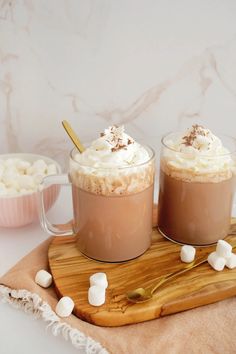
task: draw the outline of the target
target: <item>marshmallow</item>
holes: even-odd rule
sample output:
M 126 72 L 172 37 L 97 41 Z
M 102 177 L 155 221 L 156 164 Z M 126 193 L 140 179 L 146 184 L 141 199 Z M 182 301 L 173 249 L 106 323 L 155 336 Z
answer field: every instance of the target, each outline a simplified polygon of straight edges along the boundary
M 236 268 L 236 254 L 232 253 L 231 252 L 231 256 L 226 259 L 226 265 L 229 269 L 233 269 Z
M 17 169 L 21 171 L 21 172 L 25 172 L 27 169 L 28 168 L 30 167 L 30 162 L 23 160 L 18 160 L 16 163 L 16 165 Z
M 33 166 L 37 172 L 45 174 L 44 173 L 46 172 L 47 166 L 47 165 L 44 160 L 41 159 L 36 161 L 33 164 Z
M 0 179 L 1 179 L 4 173 L 5 169 L 5 167 L 3 163 L 1 162 L 4 160 L 1 160 L 0 165 Z
M 39 185 L 43 180 L 43 178 L 47 175 L 43 174 L 36 174 L 34 175 L 33 176 L 34 180 L 37 185 Z
M 209 254 L 208 258 L 208 262 L 214 270 L 218 271 L 222 271 L 224 268 L 226 264 L 226 259 L 220 256 L 219 256 L 217 252 L 213 252 Z
M 90 305 L 95 306 L 100 306 L 104 304 L 105 302 L 105 292 L 106 292 L 105 288 L 98 285 L 94 285 L 90 287 L 88 291 L 88 301 Z
M 35 282 L 39 285 L 44 288 L 48 288 L 52 283 L 52 275 L 46 271 L 45 270 L 41 270 L 39 271 L 38 271 L 35 277 Z
M 17 162 L 18 164 L 19 159 L 15 158 L 11 158 L 4 160 L 5 164 L 5 165 L 8 169 L 8 167 L 12 167 L 12 166 L 16 167 Z
M 2 175 L 2 182 L 5 183 L 6 186 L 10 186 L 15 183 L 16 179 L 18 175 L 17 169 L 13 166 L 12 166 L 8 168 L 7 168 Z
M 181 261 L 186 263 L 190 263 L 194 260 L 196 251 L 194 247 L 189 245 L 185 245 L 181 247 L 181 251 L 180 255 Z
M 53 174 L 57 174 L 57 168 L 55 164 L 51 164 L 47 165 L 42 159 L 37 160 L 32 163 L 27 161 L 15 158 L 16 159 L 12 159 L 0 160 L 0 184 L 1 182 L 0 191 L 0 196 L 12 196 L 29 193 L 37 191 L 38 187 L 46 175 Z M 4 184 L 4 187 L 1 185 Z
M 31 166 L 26 169 L 26 174 L 29 175 L 33 175 L 37 173 L 37 171 L 35 167 Z
M 56 308 L 55 310 L 58 316 L 62 317 L 66 317 L 70 316 L 72 312 L 74 307 L 74 303 L 72 299 L 70 297 L 66 296 L 60 299 L 56 306 Z
M 7 189 L 4 183 L 0 182 L 0 197 L 2 195 L 6 195 L 6 193 Z
M 227 259 L 228 258 L 231 256 L 232 248 L 232 246 L 230 244 L 223 240 L 219 240 L 217 243 L 216 250 L 216 252 L 218 255 L 219 256 Z
M 28 175 L 21 175 L 17 177 L 18 185 L 19 183 L 20 188 L 25 189 L 34 189 L 35 187 L 35 182 L 33 177 Z
M 16 189 L 9 187 L 10 188 L 6 188 L 6 192 L 5 195 L 10 196 L 14 196 L 18 195 L 18 191 Z
M 52 164 L 51 164 L 47 166 L 47 175 L 52 175 L 57 174 L 57 170 L 56 165 Z
M 96 273 L 91 276 L 90 277 L 90 286 L 96 285 L 99 286 L 103 287 L 105 290 L 108 286 L 108 283 L 106 274 L 101 272 L 97 273 Z
M 33 192 L 33 190 L 31 189 L 27 189 L 21 188 L 19 191 L 20 194 L 29 194 Z

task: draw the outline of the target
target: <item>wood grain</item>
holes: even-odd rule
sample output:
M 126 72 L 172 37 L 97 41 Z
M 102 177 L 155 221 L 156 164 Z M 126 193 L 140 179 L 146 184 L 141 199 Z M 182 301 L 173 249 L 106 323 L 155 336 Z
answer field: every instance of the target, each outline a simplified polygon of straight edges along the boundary
M 143 304 L 133 304 L 128 302 L 123 294 L 140 286 L 149 287 L 161 276 L 183 268 L 184 264 L 179 260 L 180 246 L 164 239 L 154 227 L 152 246 L 145 254 L 134 260 L 117 264 L 101 263 L 84 257 L 77 249 L 73 237 L 55 237 L 50 245 L 48 255 L 50 267 L 58 296 L 70 296 L 75 302 L 74 314 L 78 317 L 93 324 L 101 326 L 118 326 L 145 321 L 215 302 L 236 295 L 236 269 L 230 270 L 226 268 L 221 272 L 216 272 L 206 263 L 175 279 L 163 285 L 156 293 L 153 299 Z M 89 286 L 89 276 L 96 272 L 106 272 L 109 284 L 106 294 L 106 303 L 100 307 L 89 306 L 87 299 L 87 294 Z M 199 258 L 215 249 L 214 245 L 213 247 L 198 248 L 196 253 Z M 225 239 L 231 243 L 236 242 L 236 238 L 233 233 Z M 232 219 L 232 230 L 236 225 L 236 219 Z

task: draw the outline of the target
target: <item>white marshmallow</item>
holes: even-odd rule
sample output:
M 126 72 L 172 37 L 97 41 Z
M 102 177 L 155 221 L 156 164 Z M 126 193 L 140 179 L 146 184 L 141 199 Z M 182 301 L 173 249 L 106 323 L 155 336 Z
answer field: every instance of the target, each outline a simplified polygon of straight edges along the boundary
M 14 196 L 18 195 L 19 192 L 14 188 L 9 187 L 5 189 L 7 190 L 6 191 L 5 195 L 8 196 Z
M 0 195 L 6 195 L 7 191 L 7 189 L 4 183 L 0 182 Z
M 18 174 L 17 169 L 13 166 L 11 167 L 7 167 L 9 168 L 5 169 L 4 173 L 2 175 L 2 180 L 5 184 L 6 186 L 10 186 L 14 184 L 16 181 Z
M 37 171 L 35 167 L 31 166 L 26 169 L 26 174 L 29 175 L 33 175 L 37 173 Z
M 43 180 L 43 178 L 47 175 L 43 174 L 36 174 L 34 175 L 33 176 L 34 180 L 37 185 L 39 185 Z
M 43 174 L 45 173 L 47 169 L 47 165 L 44 160 L 40 159 L 38 160 L 36 160 L 33 164 L 33 166 L 38 173 L 42 173 Z
M 15 180 L 8 184 L 7 188 L 13 189 L 17 192 L 18 192 L 20 188 L 19 184 L 17 180 L 17 177 L 16 180 Z
M 108 287 L 108 283 L 106 274 L 105 273 L 99 272 L 100 273 L 96 273 L 91 276 L 90 277 L 90 286 L 97 285 L 102 287 L 106 289 Z
M 106 292 L 105 288 L 97 285 L 94 285 L 90 287 L 88 291 L 88 301 L 90 305 L 95 306 L 100 306 L 104 304 L 105 302 L 105 292 Z
M 17 169 L 21 171 L 21 172 L 25 172 L 30 166 L 31 165 L 30 162 L 23 160 L 18 160 L 16 163 L 16 165 Z
M 41 159 L 36 160 L 32 163 L 27 161 L 16 158 L 12 158 L 4 160 L 0 158 L 0 196 L 13 196 L 21 194 L 26 194 L 37 191 L 42 180 L 46 175 L 53 174 L 57 174 L 57 168 L 55 164 L 51 164 L 47 165 L 45 161 Z
M 227 258 L 226 262 L 226 266 L 230 269 L 232 269 L 236 268 L 236 254 L 232 253 L 231 252 L 231 256 Z
M 0 179 L 1 179 L 4 173 L 5 169 L 5 165 L 1 162 L 0 163 Z M 2 159 L 1 161 L 3 161 Z
M 19 159 L 15 158 L 9 158 L 5 160 L 5 167 L 13 167 L 13 165 L 16 169 L 16 166 L 19 161 Z
M 52 175 L 57 174 L 57 170 L 56 165 L 52 164 L 49 164 L 47 167 L 47 175 Z
M 66 317 L 70 316 L 72 312 L 74 307 L 74 303 L 72 299 L 70 297 L 66 296 L 60 299 L 56 306 L 56 308 L 55 310 L 58 316 L 62 317 Z
M 217 252 L 218 256 L 225 258 L 229 258 L 231 255 L 232 250 L 232 246 L 227 242 L 223 240 L 219 240 L 217 243 L 216 250 L 216 254 Z
M 52 275 L 48 272 L 44 270 L 39 270 L 36 275 L 35 278 L 35 282 L 39 285 L 44 288 L 48 288 L 52 283 Z
M 182 262 L 189 263 L 193 262 L 193 261 L 195 257 L 196 251 L 194 247 L 189 245 L 185 245 L 181 247 L 181 251 L 180 256 Z
M 18 183 L 20 187 L 21 188 L 25 189 L 29 190 L 27 189 L 32 189 L 36 188 L 36 185 L 33 177 L 28 175 L 19 175 L 17 178 Z
M 217 252 L 213 252 L 209 254 L 208 258 L 208 262 L 213 269 L 217 271 L 222 271 L 224 268 L 226 264 L 226 259 L 218 255 Z
M 31 189 L 27 189 L 21 188 L 19 191 L 19 193 L 23 195 L 24 194 L 29 194 L 33 192 L 33 190 Z

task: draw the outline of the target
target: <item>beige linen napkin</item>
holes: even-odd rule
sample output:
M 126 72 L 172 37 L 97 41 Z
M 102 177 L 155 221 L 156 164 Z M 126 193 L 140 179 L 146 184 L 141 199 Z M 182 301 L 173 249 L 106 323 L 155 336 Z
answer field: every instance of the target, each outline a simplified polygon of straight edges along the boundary
M 47 253 L 51 238 L 49 238 L 20 261 L 6 274 L 0 280 L 0 297 L 7 302 L 21 308 L 42 318 L 51 326 L 54 335 L 61 334 L 71 341 L 73 345 L 79 348 L 83 348 L 86 353 L 100 354 L 108 352 L 119 354 L 133 354 L 146 353 L 150 354 L 197 353 L 208 353 L 231 354 L 236 353 L 236 297 L 220 302 L 166 317 L 142 323 L 114 328 L 107 328 L 95 326 L 85 322 L 72 315 L 65 319 L 58 318 L 54 312 L 55 307 L 58 300 L 54 288 L 44 289 L 34 283 L 35 273 L 40 269 L 48 269 Z

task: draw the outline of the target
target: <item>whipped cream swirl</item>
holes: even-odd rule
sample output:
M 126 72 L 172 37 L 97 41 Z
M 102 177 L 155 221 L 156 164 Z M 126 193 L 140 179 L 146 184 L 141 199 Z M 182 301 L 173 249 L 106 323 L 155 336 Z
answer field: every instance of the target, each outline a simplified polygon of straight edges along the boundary
M 150 157 L 147 149 L 138 143 L 132 138 L 124 132 L 124 126 L 116 127 L 118 126 L 110 126 L 109 128 L 105 129 L 103 133 L 101 133 L 99 138 L 92 142 L 90 146 L 81 154 L 79 153 L 75 155 L 74 159 L 79 163 L 84 166 L 88 166 L 96 168 L 103 168 L 124 167 L 138 165 L 148 161 Z
M 207 175 L 209 175 L 209 180 L 216 182 L 220 180 L 230 178 L 235 170 L 235 164 L 229 150 L 223 146 L 222 141 L 208 129 L 196 124 L 190 128 L 182 135 L 178 134 L 169 136 L 164 139 L 164 145 L 170 149 L 164 148 L 162 163 L 165 163 L 165 169 L 167 172 L 175 177 L 184 178 L 187 180 L 204 181 L 204 178 L 208 179 Z
M 93 141 L 91 145 L 81 154 L 76 154 L 70 161 L 70 177 L 73 184 L 86 191 L 101 195 L 116 195 L 114 196 L 126 195 L 142 191 L 153 185 L 155 168 L 153 152 L 147 147 L 141 145 L 124 132 L 124 127 L 111 126 L 103 132 L 97 140 Z

